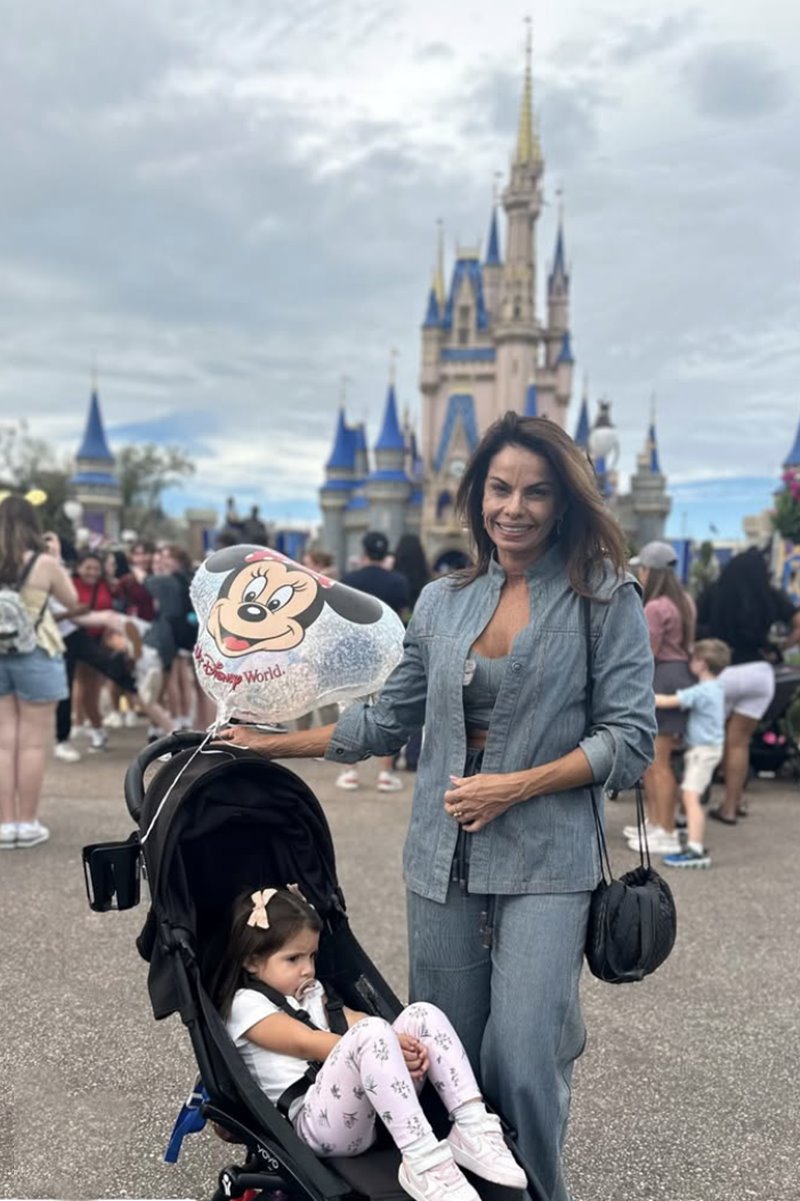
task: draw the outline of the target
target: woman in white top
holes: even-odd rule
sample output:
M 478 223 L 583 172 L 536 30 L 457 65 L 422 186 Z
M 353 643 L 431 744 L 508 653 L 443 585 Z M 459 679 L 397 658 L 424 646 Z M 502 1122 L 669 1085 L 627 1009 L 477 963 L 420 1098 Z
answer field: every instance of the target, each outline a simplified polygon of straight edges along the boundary
M 55 704 L 68 693 L 61 638 L 47 602 L 51 594 L 69 610 L 78 604 L 78 597 L 67 572 L 46 549 L 34 507 L 22 497 L 10 495 L 0 503 L 0 591 L 3 597 L 4 639 L 0 649 L 0 849 L 27 848 L 47 840 L 50 832 L 37 818 L 46 754 L 53 737 Z M 31 650 L 23 648 L 35 641 Z

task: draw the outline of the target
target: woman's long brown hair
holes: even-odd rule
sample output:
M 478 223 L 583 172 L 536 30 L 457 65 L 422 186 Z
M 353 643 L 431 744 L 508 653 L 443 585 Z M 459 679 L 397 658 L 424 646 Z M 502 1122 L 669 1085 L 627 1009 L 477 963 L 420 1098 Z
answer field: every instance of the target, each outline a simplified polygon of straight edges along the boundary
M 648 568 L 647 582 L 644 587 L 644 604 L 661 597 L 666 597 L 675 605 L 681 618 L 682 628 L 681 646 L 688 654 L 694 640 L 694 630 L 695 620 L 693 610 L 685 592 L 673 569 L 668 567 L 663 569 L 655 568 Z
M 604 560 L 608 560 L 619 575 L 624 574 L 626 561 L 624 534 L 603 501 L 592 466 L 582 451 L 562 428 L 548 418 L 525 418 L 510 410 L 487 430 L 466 468 L 456 498 L 456 509 L 469 528 L 476 550 L 476 564 L 453 576 L 454 586 L 463 587 L 487 572 L 495 546 L 483 523 L 483 500 L 485 484 L 492 459 L 507 446 L 518 446 L 547 460 L 565 506 L 558 541 L 563 548 L 571 587 L 580 595 L 592 595 L 591 576 L 602 574 Z
M 41 553 L 45 550 L 42 540 L 38 517 L 35 508 L 23 497 L 11 495 L 0 501 L 0 584 L 15 585 L 18 581 L 22 570 L 25 553 L 30 550 Z

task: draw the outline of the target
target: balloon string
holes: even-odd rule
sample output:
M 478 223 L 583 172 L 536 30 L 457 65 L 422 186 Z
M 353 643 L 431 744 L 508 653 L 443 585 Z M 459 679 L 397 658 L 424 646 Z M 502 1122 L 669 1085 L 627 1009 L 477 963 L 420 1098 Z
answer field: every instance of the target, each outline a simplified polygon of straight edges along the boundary
M 200 753 L 213 754 L 231 754 L 226 750 L 204 751 L 207 744 L 227 722 L 218 718 L 208 729 L 205 738 L 196 748 L 184 764 L 170 785 L 160 803 L 145 833 L 139 841 L 142 846 L 146 843 L 165 805 L 177 783 L 188 768 Z

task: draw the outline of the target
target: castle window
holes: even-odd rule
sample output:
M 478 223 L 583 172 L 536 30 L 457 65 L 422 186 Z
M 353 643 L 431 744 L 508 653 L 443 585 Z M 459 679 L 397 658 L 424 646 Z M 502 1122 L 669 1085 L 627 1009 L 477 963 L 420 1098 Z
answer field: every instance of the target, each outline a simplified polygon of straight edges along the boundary
M 458 344 L 463 346 L 468 344 L 470 338 L 471 310 L 469 305 L 463 305 L 458 307 L 458 329 L 457 336 Z

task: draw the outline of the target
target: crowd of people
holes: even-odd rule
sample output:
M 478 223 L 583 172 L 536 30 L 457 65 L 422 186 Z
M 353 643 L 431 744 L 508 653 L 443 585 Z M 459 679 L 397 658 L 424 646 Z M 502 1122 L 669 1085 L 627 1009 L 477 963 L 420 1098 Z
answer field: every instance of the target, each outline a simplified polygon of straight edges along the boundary
M 488 429 L 463 473 L 457 500 L 475 548 L 471 565 L 432 581 L 419 540 L 408 535 L 392 550 L 384 534 L 371 530 L 341 582 L 381 598 L 407 623 L 402 660 L 373 701 L 307 715 L 291 732 L 268 734 L 245 724 L 228 727 L 219 737 L 271 757 L 324 757 L 340 766 L 339 788 L 360 787 L 355 765 L 369 754 L 380 758 L 379 790 L 397 791 L 397 755 L 418 767 L 404 856 L 412 1006 L 394 1028 L 401 1050 L 395 1066 L 403 1080 L 433 1073 L 431 1032 L 448 1037 L 451 1054 L 465 1063 L 464 1087 L 445 1097 L 455 1125 L 450 1139 L 438 1144 L 412 1103 L 402 1108 L 402 1186 L 421 1201 L 473 1196 L 458 1165 L 495 1180 L 521 1183 L 482 1097 L 500 1110 L 516 1130 L 520 1154 L 551 1201 L 568 1201 L 561 1159 L 570 1105 L 572 1070 L 586 1043 L 578 990 L 590 903 L 600 872 L 591 794 L 615 795 L 645 777 L 649 847 L 670 867 L 708 867 L 705 817 L 733 826 L 745 814 L 750 738 L 773 698 L 773 627 L 783 624 L 785 646 L 800 642 L 800 613 L 771 583 L 764 557 L 754 550 L 735 557 L 695 603 L 677 579 L 675 550 L 666 542 L 649 543 L 629 562 L 622 532 L 605 506 L 586 456 L 555 423 L 508 413 Z M 31 847 L 48 839 L 37 810 L 48 747 L 56 732 L 55 755 L 66 763 L 79 757 L 70 729 L 87 729 L 90 753 L 105 749 L 110 724 L 148 717 L 150 736 L 189 725 L 207 728 L 215 715 L 197 686 L 191 660 L 197 625 L 188 590 L 193 566 L 182 547 L 138 541 L 128 547 L 85 551 L 73 561 L 53 534 L 41 534 L 32 505 L 13 495 L 0 503 L 0 848 Z M 269 886 L 244 898 L 230 930 L 235 985 L 219 1005 L 245 1061 L 269 1095 L 303 1055 L 282 1001 L 304 995 L 313 978 L 317 933 L 311 910 L 261 939 L 281 905 L 298 908 L 292 896 Z M 359 1140 L 328 1125 L 322 1138 L 315 1090 L 289 1115 L 301 1137 L 322 1154 L 355 1154 L 371 1141 L 375 1115 L 367 1098 Z M 333 1036 L 321 1011 L 314 1058 L 326 1061 L 319 1079 L 340 1088 L 339 1037 L 361 1055 L 370 1039 L 391 1039 L 389 1026 L 361 1028 L 363 1014 L 348 1015 L 348 1033 Z M 703 804 L 718 767 L 724 774 L 724 798 L 717 807 Z M 315 547 L 305 565 L 334 577 L 331 555 Z M 220 540 L 241 538 L 244 531 L 225 527 Z M 681 788 L 675 776 L 676 755 L 683 754 Z M 630 845 L 638 850 L 639 831 L 628 826 Z

